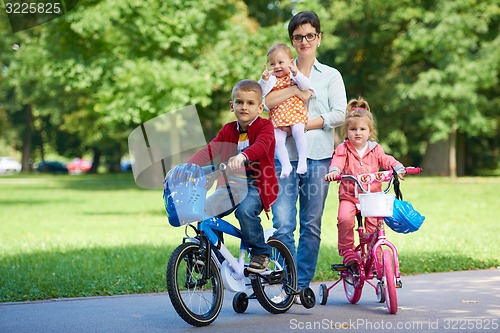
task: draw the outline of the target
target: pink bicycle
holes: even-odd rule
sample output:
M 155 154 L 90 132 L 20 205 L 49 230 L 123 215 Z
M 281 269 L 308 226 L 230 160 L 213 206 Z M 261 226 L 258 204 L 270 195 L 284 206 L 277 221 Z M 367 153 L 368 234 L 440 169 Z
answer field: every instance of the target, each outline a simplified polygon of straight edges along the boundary
M 395 171 L 383 171 L 374 173 L 355 175 L 338 175 L 334 180 L 339 181 L 343 179 L 353 180 L 361 191 L 359 195 L 360 206 L 356 216 L 358 225 L 357 230 L 359 238 L 359 243 L 354 250 L 359 254 L 360 262 L 349 266 L 341 264 L 332 264 L 332 270 L 340 273 L 339 279 L 329 287 L 324 284 L 320 284 L 319 299 L 321 304 L 325 306 L 330 290 L 340 282 L 343 282 L 345 294 L 350 303 L 354 304 L 358 302 L 361 296 L 363 287 L 365 282 L 374 287 L 378 302 L 386 304 L 390 314 L 395 314 L 398 309 L 398 303 L 396 289 L 402 287 L 400 276 L 398 257 L 398 252 L 395 246 L 387 239 L 384 228 L 384 217 L 392 216 L 393 211 L 394 195 L 388 194 L 394 182 L 396 193 L 400 196 L 398 176 Z M 367 233 L 363 226 L 362 217 L 377 216 L 377 230 L 373 233 Z M 386 189 L 378 193 L 370 193 L 365 187 L 374 182 L 388 182 Z M 409 167 L 405 169 L 406 174 L 418 174 L 422 172 L 420 168 Z M 375 278 L 379 281 L 377 285 L 370 281 Z

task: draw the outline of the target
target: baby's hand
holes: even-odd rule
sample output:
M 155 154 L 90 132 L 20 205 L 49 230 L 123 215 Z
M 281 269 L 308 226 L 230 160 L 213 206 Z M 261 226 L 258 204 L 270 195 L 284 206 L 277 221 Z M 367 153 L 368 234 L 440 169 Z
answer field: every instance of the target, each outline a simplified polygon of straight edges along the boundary
M 297 75 L 298 71 L 298 69 L 294 63 L 293 62 L 288 66 L 289 68 L 291 73 L 295 76 Z
M 268 70 L 267 65 L 268 64 L 264 64 L 264 70 L 262 74 L 262 77 L 263 81 L 268 82 L 269 78 L 271 74 L 272 73 Z
M 325 175 L 325 180 L 328 181 L 334 181 L 336 176 L 340 175 L 338 171 L 333 171 Z

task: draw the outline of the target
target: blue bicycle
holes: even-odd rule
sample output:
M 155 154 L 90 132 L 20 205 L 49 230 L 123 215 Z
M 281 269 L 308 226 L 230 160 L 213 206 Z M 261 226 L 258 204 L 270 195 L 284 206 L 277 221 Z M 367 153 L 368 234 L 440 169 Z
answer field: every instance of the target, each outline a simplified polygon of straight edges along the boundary
M 272 247 L 271 262 L 268 269 L 261 273 L 252 273 L 247 271 L 248 261 L 248 247 L 243 240 L 240 230 L 221 218 L 205 216 L 205 200 L 210 181 L 222 175 L 228 185 L 227 164 L 221 163 L 218 168 L 210 167 L 202 167 L 187 163 L 174 167 L 166 176 L 164 187 L 164 198 L 167 215 L 171 225 L 177 227 L 185 226 L 185 236 L 181 245 L 176 248 L 170 258 L 166 273 L 168 294 L 176 311 L 183 320 L 194 326 L 205 326 L 211 324 L 217 317 L 221 310 L 224 296 L 224 287 L 235 293 L 232 304 L 236 313 L 245 313 L 249 299 L 257 299 L 264 309 L 275 314 L 284 313 L 293 305 L 295 297 L 299 296 L 304 307 L 311 308 L 316 304 L 314 293 L 309 287 L 298 292 L 296 266 L 293 256 L 285 245 L 279 240 L 272 237 L 266 229 L 267 243 Z M 239 256 L 235 258 L 216 234 L 216 230 L 241 240 Z M 245 292 L 248 288 L 254 291 L 249 295 Z M 193 235 L 189 235 L 190 230 Z

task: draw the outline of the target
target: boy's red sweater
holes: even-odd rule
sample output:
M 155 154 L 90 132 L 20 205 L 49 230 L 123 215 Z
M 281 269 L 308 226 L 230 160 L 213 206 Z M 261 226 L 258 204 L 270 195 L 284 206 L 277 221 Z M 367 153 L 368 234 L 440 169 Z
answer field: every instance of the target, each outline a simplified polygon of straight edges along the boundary
M 274 128 L 270 121 L 261 117 L 257 117 L 248 127 L 249 147 L 242 152 L 246 156 L 249 163 L 249 167 L 252 171 L 259 191 L 263 206 L 266 213 L 270 211 L 270 207 L 277 200 L 278 186 L 278 182 L 274 162 L 275 143 Z M 187 162 L 197 164 L 201 166 L 207 165 L 213 160 L 220 156 L 220 162 L 226 162 L 232 157 L 236 155 L 236 149 L 240 133 L 236 121 L 224 125 L 213 140 L 205 147 L 190 158 Z M 220 178 L 217 186 L 224 186 L 224 180 Z

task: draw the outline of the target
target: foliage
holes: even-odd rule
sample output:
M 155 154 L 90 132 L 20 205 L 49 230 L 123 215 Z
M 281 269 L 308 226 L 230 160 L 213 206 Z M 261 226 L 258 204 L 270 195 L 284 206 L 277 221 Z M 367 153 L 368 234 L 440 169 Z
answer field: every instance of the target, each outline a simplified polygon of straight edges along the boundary
M 127 134 L 139 124 L 161 114 L 192 104 L 202 108 L 201 117 L 208 119 L 216 126 L 217 115 L 226 108 L 232 85 L 241 78 L 255 78 L 261 69 L 255 69 L 256 57 L 265 50 L 266 38 L 257 33 L 258 25 L 247 17 L 245 6 L 239 1 L 230 0 L 202 1 L 182 1 L 166 2 L 129 0 L 118 3 L 103 1 L 91 1 L 82 3 L 74 10 L 56 20 L 19 35 L 23 45 L 8 66 L 6 80 L 15 92 L 16 109 L 27 103 L 35 107 L 39 132 L 46 132 L 53 123 L 55 131 L 79 139 L 70 141 L 74 145 L 64 146 L 65 140 L 57 140 L 57 135 L 52 133 L 51 145 L 58 146 L 59 153 L 72 153 L 90 148 L 103 150 L 106 142 L 113 141 L 121 143 L 105 152 L 109 155 L 118 150 L 124 153 Z M 31 32 L 36 32 L 37 38 L 32 37 Z
M 34 145 L 46 146 L 62 155 L 81 155 L 93 151 L 115 161 L 127 150 L 126 139 L 128 133 L 142 122 L 187 105 L 196 104 L 209 140 L 228 117 L 224 117 L 233 84 L 244 78 L 258 79 L 268 46 L 277 42 L 288 42 L 286 25 L 292 14 L 302 10 L 315 10 L 321 18 L 323 37 L 318 56 L 320 61 L 336 68 L 343 74 L 349 99 L 362 94 L 370 103 L 378 123 L 379 138 L 385 149 L 407 164 L 419 164 L 430 143 L 446 138 L 455 130 L 462 136 L 470 172 L 479 167 L 494 169 L 498 167 L 499 96 L 498 92 L 499 54 L 499 6 L 495 0 L 453 2 L 445 0 L 392 1 L 376 0 L 334 0 L 260 2 L 237 0 L 146 1 L 125 0 L 118 3 L 100 0 L 84 1 L 62 17 L 32 29 L 12 34 L 5 16 L 0 16 L 0 88 L 0 127 L 2 138 L 21 150 L 29 128 L 23 108 L 30 105 L 34 116 Z M 11 49 L 16 42 L 20 47 L 16 52 Z
M 492 110 L 491 105 L 499 106 L 498 94 L 493 95 L 493 89 L 498 86 L 498 74 L 500 67 L 500 37 L 498 33 L 500 8 L 495 1 L 465 1 L 461 2 L 437 1 L 431 10 L 426 11 L 413 18 L 407 32 L 400 35 L 395 42 L 398 55 L 393 65 L 398 74 L 398 90 L 401 96 L 406 97 L 412 102 L 420 105 L 419 111 L 423 113 L 420 123 L 428 131 L 431 141 L 446 139 L 453 127 L 470 136 L 491 135 L 495 130 L 498 113 Z M 416 81 L 406 82 L 400 78 L 414 74 Z

